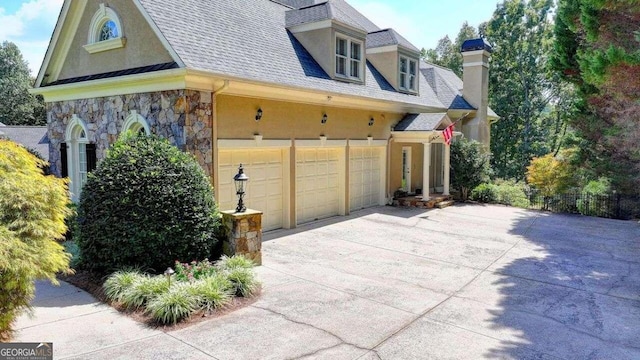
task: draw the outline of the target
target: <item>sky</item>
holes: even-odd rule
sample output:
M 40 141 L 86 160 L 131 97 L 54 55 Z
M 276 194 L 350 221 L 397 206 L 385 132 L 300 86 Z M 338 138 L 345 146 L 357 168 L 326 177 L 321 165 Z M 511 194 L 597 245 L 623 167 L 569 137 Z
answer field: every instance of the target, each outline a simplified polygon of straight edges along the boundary
M 438 40 L 446 35 L 454 39 L 464 21 L 475 27 L 490 18 L 499 0 L 346 0 L 381 28 L 393 28 L 419 48 L 435 48 Z M 62 6 L 63 0 L 0 0 L 0 42 L 9 41 L 16 43 L 19 47 L 32 72 L 33 76 L 37 75 Z

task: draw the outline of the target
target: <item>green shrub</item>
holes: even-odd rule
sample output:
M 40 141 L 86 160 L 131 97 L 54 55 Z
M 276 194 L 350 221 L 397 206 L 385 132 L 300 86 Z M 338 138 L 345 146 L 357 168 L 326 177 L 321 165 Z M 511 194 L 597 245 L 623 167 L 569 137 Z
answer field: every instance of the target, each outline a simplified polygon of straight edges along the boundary
M 168 291 L 170 286 L 168 279 L 161 275 L 159 276 L 145 276 L 135 279 L 129 288 L 125 290 L 119 298 L 123 305 L 130 309 L 136 309 L 146 305 L 151 300 L 157 296 Z
M 607 217 L 614 213 L 613 204 L 605 197 L 611 193 L 611 181 L 606 178 L 601 178 L 596 181 L 591 181 L 582 189 L 581 198 L 576 200 L 576 206 L 581 215 L 596 216 Z
M 219 219 L 209 178 L 191 155 L 183 152 L 160 138 L 135 135 L 125 135 L 110 148 L 106 157 L 89 176 L 81 195 L 78 210 L 78 222 L 77 241 L 82 252 L 83 266 L 98 274 L 129 266 L 152 269 L 156 272 L 161 272 L 176 259 L 198 259 L 211 258 L 218 242 L 215 235 Z
M 73 241 L 66 241 L 61 244 L 64 246 L 65 252 L 66 252 L 71 255 L 70 263 L 70 267 L 73 269 L 77 269 L 81 262 L 81 253 L 79 248 L 77 244 Z
M 73 235 L 77 228 L 77 205 L 73 203 L 69 203 L 68 206 L 69 211 L 64 221 L 67 228 L 67 230 L 64 236 L 64 240 L 68 242 L 74 240 Z
M 136 282 L 144 280 L 144 275 L 137 271 L 118 271 L 107 278 L 107 279 L 103 285 L 106 297 L 111 301 L 121 302 L 125 293 L 132 288 L 132 287 Z
M 193 295 L 192 288 L 194 284 L 186 283 L 178 283 L 173 285 L 170 289 L 159 294 L 150 301 L 147 306 L 147 312 L 157 321 L 163 324 L 175 324 L 183 319 L 187 318 L 198 310 L 198 297 Z
M 511 181 L 503 181 L 499 180 L 494 184 L 484 183 L 474 188 L 471 194 L 471 198 L 474 200 L 486 203 L 495 203 L 524 208 L 528 208 L 530 203 L 525 191 L 524 185 Z
M 216 264 L 217 267 L 222 270 L 247 269 L 251 269 L 255 267 L 255 263 L 252 261 L 241 255 L 235 255 L 231 257 L 224 255 Z
M 483 183 L 474 188 L 471 193 L 471 199 L 477 201 L 485 203 L 493 203 L 497 201 L 497 197 L 496 192 L 495 185 L 487 183 Z
M 200 280 L 196 281 L 190 289 L 193 295 L 197 297 L 200 306 L 203 310 L 211 312 L 215 309 L 221 308 L 230 302 L 234 295 L 235 288 L 229 279 L 225 276 L 221 274 L 217 274 L 217 275 L 205 277 Z
M 68 272 L 70 256 L 59 242 L 66 230 L 64 219 L 68 212 L 67 206 L 69 199 L 65 180 L 46 175 L 40 170 L 44 165 L 43 161 L 30 154 L 27 150 L 15 143 L 7 140 L 0 140 L 0 341 L 8 340 L 12 333 L 11 327 L 16 318 L 24 311 L 30 309 L 30 302 L 34 295 L 34 280 L 39 279 L 47 279 L 56 284 L 55 274 L 59 272 Z
M 242 268 L 237 268 L 226 271 L 226 275 L 227 279 L 231 282 L 233 290 L 236 296 L 248 297 L 252 296 L 259 286 L 259 282 L 258 282 L 252 269 Z
M 470 191 L 482 183 L 488 181 L 492 172 L 490 166 L 489 160 L 490 158 L 489 154 L 482 149 L 482 145 L 476 141 L 460 140 L 452 143 L 451 148 L 451 184 L 455 189 L 459 190 L 463 201 L 468 199 Z

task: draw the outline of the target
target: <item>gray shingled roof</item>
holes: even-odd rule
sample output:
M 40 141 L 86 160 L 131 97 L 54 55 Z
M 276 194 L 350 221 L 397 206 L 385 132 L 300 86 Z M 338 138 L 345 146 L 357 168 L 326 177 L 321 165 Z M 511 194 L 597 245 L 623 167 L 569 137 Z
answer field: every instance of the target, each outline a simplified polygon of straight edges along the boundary
M 368 33 L 366 40 L 367 48 L 374 48 L 392 45 L 398 45 L 410 50 L 417 52 L 421 52 L 417 48 L 393 29 L 386 29 L 378 31 Z
M 366 32 L 366 29 L 360 25 L 358 21 L 352 18 L 347 12 L 343 11 L 336 1 L 327 1 L 325 2 L 298 9 L 286 11 L 285 19 L 286 27 L 288 28 L 299 25 L 327 20 L 334 20 L 341 23 Z
M 7 138 L 28 148 L 34 149 L 43 156 L 44 159 L 48 161 L 49 153 L 47 130 L 47 126 L 2 126 L 0 129 L 0 138 Z
M 438 126 L 447 118 L 447 113 L 422 113 L 420 114 L 408 114 L 394 127 L 394 131 L 429 131 L 436 130 Z
M 475 108 L 464 99 L 462 95 L 462 90 L 463 82 L 452 70 L 444 68 L 421 61 L 420 70 L 429 85 L 435 92 L 439 100 L 449 109 L 464 110 L 475 110 Z
M 304 48 L 285 27 L 285 14 L 290 8 L 268 0 L 254 0 L 249 7 L 244 0 L 222 0 L 212 1 L 190 0 L 173 1 L 163 0 L 139 0 L 170 44 L 188 68 L 247 80 L 313 90 L 319 90 L 329 93 L 350 95 L 402 103 L 410 105 L 427 106 L 441 109 L 445 108 L 422 76 L 420 80 L 420 96 L 398 93 L 367 63 L 364 85 L 336 81 L 331 79 Z M 352 8 L 342 0 L 330 0 L 345 13 Z

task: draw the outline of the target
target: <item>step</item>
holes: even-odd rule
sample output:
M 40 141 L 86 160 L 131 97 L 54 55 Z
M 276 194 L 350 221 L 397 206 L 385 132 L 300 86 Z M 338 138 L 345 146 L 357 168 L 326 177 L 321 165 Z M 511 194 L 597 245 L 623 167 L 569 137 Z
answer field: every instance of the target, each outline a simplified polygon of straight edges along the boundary
M 443 201 L 436 204 L 436 207 L 440 209 L 442 209 L 451 206 L 455 204 L 455 201 L 453 200 L 449 200 L 447 201 Z

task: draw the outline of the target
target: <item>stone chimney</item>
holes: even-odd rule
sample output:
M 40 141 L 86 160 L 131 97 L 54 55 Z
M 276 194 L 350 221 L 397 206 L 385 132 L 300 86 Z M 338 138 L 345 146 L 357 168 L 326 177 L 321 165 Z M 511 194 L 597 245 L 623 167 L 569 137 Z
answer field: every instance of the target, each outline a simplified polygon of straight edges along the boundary
M 465 138 L 475 140 L 483 144 L 486 150 L 489 151 L 490 141 L 490 123 L 488 117 L 488 94 L 489 72 L 489 64 L 492 48 L 483 38 L 466 40 L 461 47 L 461 52 L 463 56 L 463 96 L 467 102 L 478 109 L 474 118 L 464 123 L 462 128 Z

